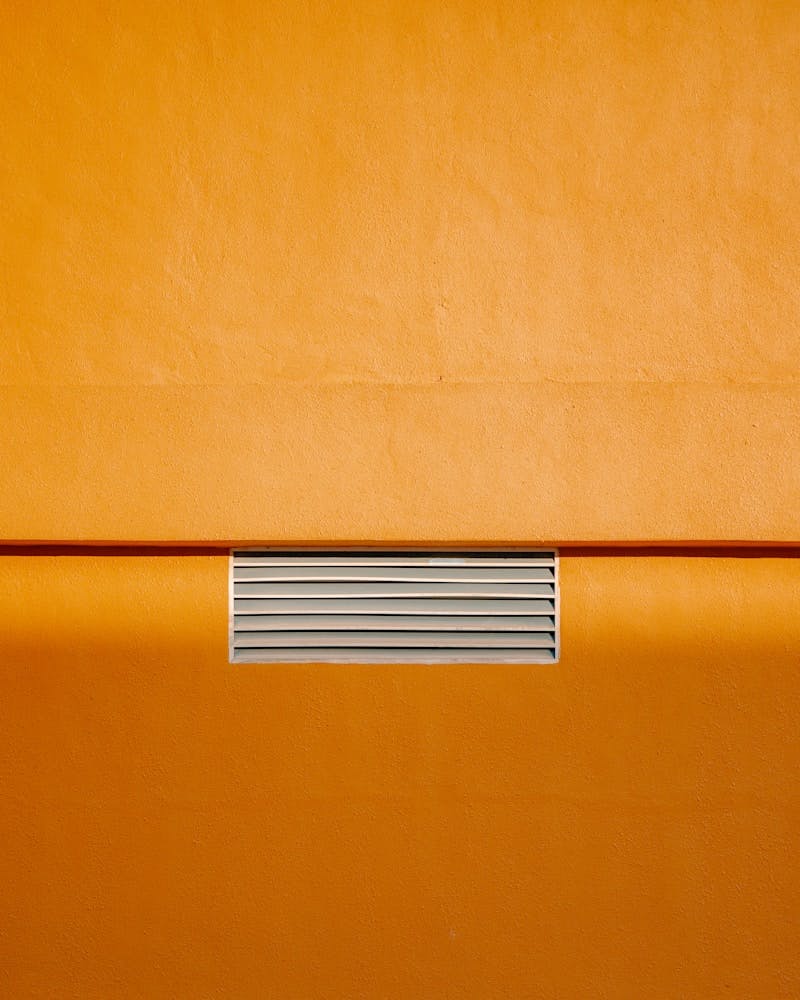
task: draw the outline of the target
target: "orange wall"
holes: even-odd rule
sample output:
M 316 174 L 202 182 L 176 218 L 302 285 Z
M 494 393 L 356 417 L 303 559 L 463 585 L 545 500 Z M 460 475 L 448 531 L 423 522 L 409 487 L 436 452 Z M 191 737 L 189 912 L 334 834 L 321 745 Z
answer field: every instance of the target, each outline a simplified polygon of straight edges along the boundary
M 552 2 L 282 3 L 241 0 L 10 3 L 0 11 L 0 199 L 2 203 L 0 389 L 0 538 L 12 540 L 260 540 L 435 539 L 800 541 L 800 462 L 798 452 L 800 345 L 800 128 L 800 6 L 756 0 Z
M 797 738 L 800 559 L 601 555 L 562 556 L 563 658 L 558 666 L 236 667 L 227 664 L 227 559 L 222 556 L 0 556 L 2 786 L 0 992 L 7 997 L 390 997 L 784 998 L 800 996 L 797 853 L 799 744 Z
M 563 551 L 563 662 L 551 667 L 232 667 L 227 664 L 227 560 L 215 547 L 229 541 L 307 541 L 800 543 L 800 172 L 800 6 L 744 0 L 552 2 L 355 0 L 347 5 L 230 0 L 4 3 L 0 12 L 0 542 L 137 543 L 132 553 L 0 554 L 0 876 L 0 994 L 15 997 L 527 997 L 800 997 L 796 851 L 800 559 L 677 552 L 663 556 Z M 140 545 L 203 542 L 206 554 Z

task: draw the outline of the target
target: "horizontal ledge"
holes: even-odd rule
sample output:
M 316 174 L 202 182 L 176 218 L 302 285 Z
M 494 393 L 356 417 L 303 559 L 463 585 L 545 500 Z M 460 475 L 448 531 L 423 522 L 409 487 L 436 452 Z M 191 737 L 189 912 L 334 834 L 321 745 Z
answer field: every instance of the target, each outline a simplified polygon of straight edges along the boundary
M 411 539 L 486 545 L 513 537 L 530 545 L 635 542 L 729 541 L 794 543 L 800 539 L 800 508 L 792 501 L 800 489 L 797 443 L 785 430 L 800 420 L 800 396 L 793 386 L 576 385 L 544 383 L 535 387 L 511 384 L 499 389 L 444 385 L 431 391 L 288 386 L 275 392 L 244 386 L 54 387 L 32 393 L 20 387 L 5 390 L 5 409 L 20 416 L 0 432 L 0 455 L 5 471 L 0 534 L 6 541 L 182 543 L 192 539 L 205 545 L 358 544 L 358 539 L 406 546 Z
M 530 542 L 515 540 L 470 541 L 430 540 L 407 542 L 376 540 L 371 542 L 342 540 L 322 542 L 296 539 L 282 543 L 287 551 L 296 551 L 299 547 L 317 550 L 351 548 L 355 551 L 406 547 L 410 552 L 421 547 L 444 550 L 477 549 L 512 551 L 516 549 L 530 549 L 531 545 L 552 547 L 563 556 L 580 556 L 607 553 L 610 549 L 626 554 L 648 554 L 654 550 L 664 554 L 707 554 L 750 555 L 762 551 L 793 558 L 800 555 L 800 540 L 728 539 L 670 539 L 632 540 L 615 538 L 609 539 L 554 540 Z M 88 553 L 98 555 L 230 555 L 231 550 L 258 544 L 252 541 L 217 539 L 145 539 L 137 540 L 115 539 L 14 539 L 0 540 L 0 555 L 47 555 Z M 270 544 L 277 550 L 281 550 L 281 543 L 260 543 Z

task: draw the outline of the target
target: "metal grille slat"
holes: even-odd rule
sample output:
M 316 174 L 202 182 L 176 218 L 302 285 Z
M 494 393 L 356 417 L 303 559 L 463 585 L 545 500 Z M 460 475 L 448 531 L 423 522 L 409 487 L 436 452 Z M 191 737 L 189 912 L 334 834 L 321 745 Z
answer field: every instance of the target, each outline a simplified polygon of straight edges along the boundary
M 545 583 L 554 581 L 554 569 L 547 567 L 499 567 L 467 566 L 444 567 L 423 565 L 414 567 L 406 566 L 386 566 L 382 567 L 362 566 L 284 566 L 268 566 L 262 567 L 236 566 L 234 570 L 234 581 L 239 582 L 271 583 L 284 581 L 294 583 L 341 581 L 347 583 L 372 581 L 398 583 L 405 582 L 502 584 L 512 582 L 524 583 L 539 582 Z
M 497 554 L 480 555 L 473 552 L 467 556 L 442 551 L 438 553 L 376 553 L 354 552 L 350 554 L 338 552 L 310 554 L 306 552 L 299 554 L 284 553 L 279 555 L 241 550 L 235 554 L 236 567 L 254 566 L 293 567 L 332 567 L 345 566 L 378 567 L 384 566 L 413 567 L 421 565 L 437 566 L 518 567 L 553 567 L 553 554 L 544 552 L 530 553 L 504 553 L 498 559 Z
M 558 617 L 557 553 L 544 550 L 484 551 L 270 550 L 234 550 L 231 562 L 230 652 L 232 662 L 439 663 L 544 663 L 558 660 Z
M 556 646 L 554 637 L 551 632 L 505 633 L 404 632 L 400 638 L 396 632 L 360 631 L 327 632 L 323 631 L 278 631 L 272 632 L 249 632 L 236 637 L 237 648 L 256 647 L 340 646 L 349 647 L 394 647 L 400 645 L 411 647 L 506 647 L 535 648 Z
M 424 664 L 448 663 L 485 664 L 540 664 L 557 662 L 558 657 L 554 650 L 518 649 L 457 649 L 387 648 L 366 650 L 362 648 L 307 647 L 291 649 L 241 649 L 236 651 L 234 663 L 301 663 L 305 664 L 328 663 L 353 664 L 359 663 L 382 664 L 399 664 L 403 663 Z
M 419 600 L 398 598 L 392 600 L 391 609 L 401 614 L 457 614 L 462 615 L 509 614 L 529 615 L 538 612 L 553 614 L 555 607 L 554 600 L 453 600 L 425 599 Z M 388 610 L 386 599 L 361 599 L 333 598 L 312 600 L 278 598 L 274 599 L 236 598 L 234 606 L 236 614 L 271 613 L 277 614 L 293 612 L 302 613 L 384 613 Z
M 235 628 L 236 632 L 277 630 L 282 631 L 301 630 L 305 631 L 338 629 L 343 630 L 405 630 L 430 631 L 451 630 L 476 631 L 511 631 L 515 632 L 553 630 L 555 620 L 552 613 L 548 615 L 524 616 L 505 616 L 391 615 L 376 614 L 372 615 L 308 615 L 304 614 L 288 615 L 237 615 Z
M 554 596 L 554 584 L 488 583 L 439 583 L 373 582 L 343 581 L 332 583 L 322 583 L 314 581 L 287 581 L 275 583 L 237 582 L 237 593 L 240 597 L 291 598 L 311 599 L 316 598 L 382 598 L 405 597 L 466 598 L 502 598 L 549 597 Z

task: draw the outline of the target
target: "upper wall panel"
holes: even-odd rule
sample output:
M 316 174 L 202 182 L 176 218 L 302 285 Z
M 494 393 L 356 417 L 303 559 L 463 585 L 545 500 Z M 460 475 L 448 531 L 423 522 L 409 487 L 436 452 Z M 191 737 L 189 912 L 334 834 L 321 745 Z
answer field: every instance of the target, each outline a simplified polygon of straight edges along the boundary
M 0 203 L 4 212 L 0 242 L 0 540 L 265 540 L 800 541 L 800 57 L 800 6 L 756 2 L 420 2 L 288 3 L 228 0 L 6 4 L 0 14 Z
M 5 4 L 0 19 L 0 66 L 3 342 L 0 346 L 0 384 L 20 386 L 283 383 L 393 383 L 572 381 L 796 382 L 800 368 L 800 6 L 757 2 L 600 3 L 428 2 L 283 3 L 243 1 Z

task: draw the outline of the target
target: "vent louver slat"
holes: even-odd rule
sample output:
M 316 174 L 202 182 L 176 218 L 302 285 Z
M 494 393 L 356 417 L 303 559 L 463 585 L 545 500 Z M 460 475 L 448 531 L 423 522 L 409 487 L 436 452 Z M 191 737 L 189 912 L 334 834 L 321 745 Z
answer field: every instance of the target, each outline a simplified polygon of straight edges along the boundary
M 557 556 L 554 551 L 472 552 L 300 551 L 261 550 L 240 550 L 232 552 L 230 650 L 232 662 L 440 663 L 445 662 L 548 663 L 558 660 L 558 620 Z

